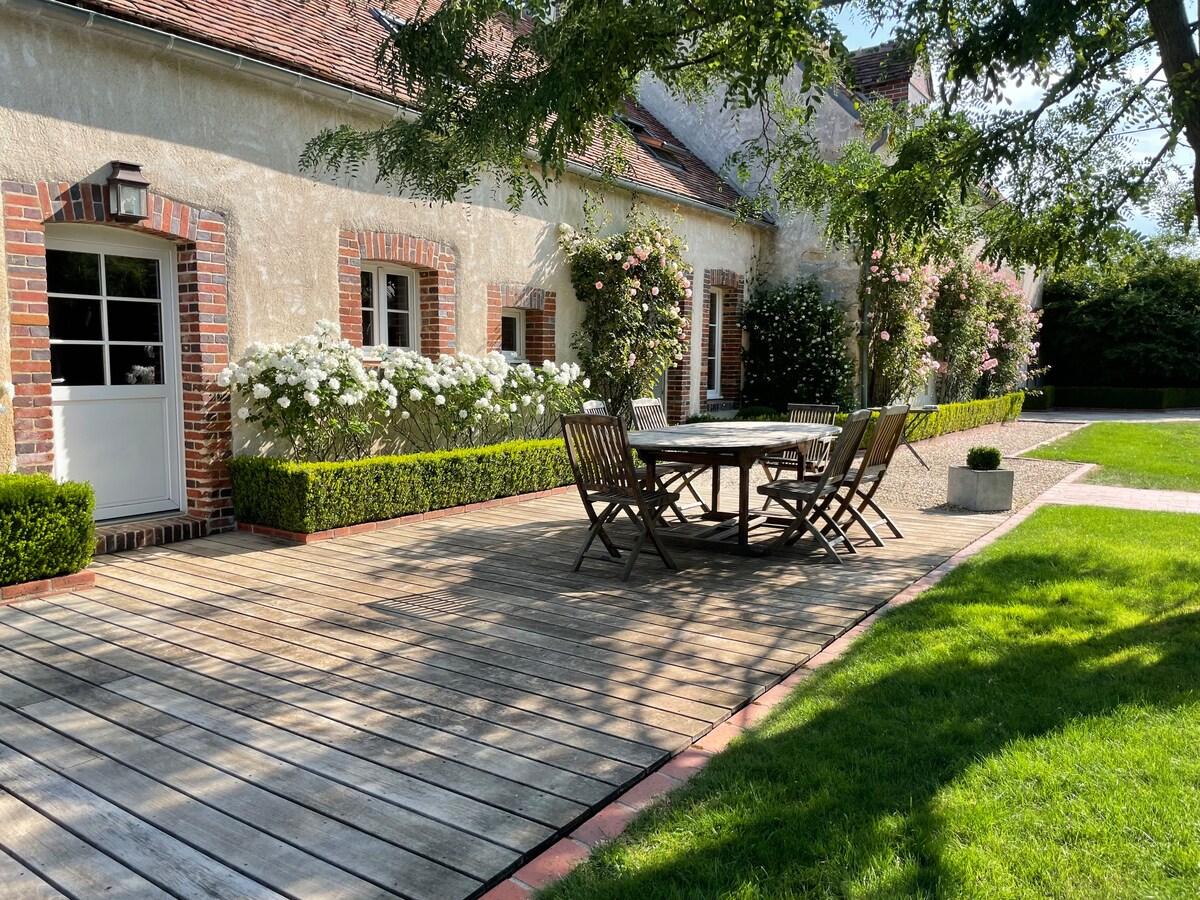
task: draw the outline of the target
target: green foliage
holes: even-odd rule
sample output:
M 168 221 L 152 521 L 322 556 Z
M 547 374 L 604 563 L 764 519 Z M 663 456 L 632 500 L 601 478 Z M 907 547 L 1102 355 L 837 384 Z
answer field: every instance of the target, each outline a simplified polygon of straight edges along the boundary
M 683 356 L 689 321 L 681 313 L 684 302 L 693 296 L 682 255 L 687 249 L 668 224 L 642 209 L 632 213 L 627 231 L 601 238 L 599 225 L 587 209 L 588 228 L 567 233 L 562 242 L 570 262 L 572 282 L 577 297 L 587 305 L 583 322 L 571 341 L 584 369 L 590 374 L 592 392 L 605 400 L 611 413 L 628 417 L 633 399 L 649 395 L 665 371 Z
M 1130 388 L 1200 388 L 1200 258 L 1172 255 L 1155 248 L 1118 259 L 1112 265 L 1079 267 L 1064 272 L 1047 282 L 1043 296 L 1045 311 L 1041 358 L 1051 366 L 1057 387 L 1078 385 Z
M 992 398 L 939 405 L 937 411 L 924 417 L 914 424 L 906 424 L 905 432 L 910 441 L 919 441 L 993 424 L 1001 424 L 1017 420 L 1023 410 L 1024 396 L 1023 392 L 1016 392 L 997 398 Z M 878 419 L 874 417 L 869 423 L 863 442 L 864 448 L 868 442 Z M 839 413 L 835 418 L 835 423 L 840 426 L 846 421 L 848 413 Z
M 1190 408 L 1200 407 L 1200 388 L 1127 388 L 1072 386 L 1045 386 L 1040 388 L 1050 399 L 1050 405 L 1029 408 L 1145 409 L 1150 410 Z
M 1200 492 L 1200 425 L 1192 423 L 1133 423 L 1106 422 L 1092 424 L 1048 445 L 1036 448 L 1025 455 L 1035 458 L 1095 463 L 1101 467 L 1087 474 L 1088 481 L 1142 488 Z
M 94 497 L 90 485 L 73 482 L 57 483 L 51 477 L 42 475 L 9 474 L 0 476 L 0 585 L 9 585 L 69 574 L 82 570 L 90 563 L 94 549 Z
M 916 599 L 873 624 L 842 657 L 815 670 L 782 704 L 663 801 L 647 809 L 622 837 L 596 850 L 591 859 L 545 891 L 545 900 L 644 900 L 648 898 L 779 898 L 1188 897 L 1200 890 L 1200 835 L 1194 827 L 1196 786 L 1200 781 L 1200 712 L 1194 687 L 1200 675 L 1199 531 L 1192 516 L 1092 508 L 1045 507 Z
M 972 448 L 968 451 L 966 462 L 968 467 L 977 471 L 992 471 L 1000 468 L 1002 457 L 1001 452 L 998 448 L 981 446 Z
M 736 412 L 734 416 L 735 420 L 754 420 L 758 421 L 775 420 L 781 418 L 781 413 L 773 407 L 757 405 L 743 407 Z
M 374 458 L 345 462 L 296 463 L 269 458 L 237 457 L 230 461 L 234 514 L 237 520 L 304 534 L 554 488 L 571 482 L 572 476 L 562 440 L 512 442 L 486 447 Z
M 1033 389 L 1024 390 L 1024 409 L 1038 411 L 1053 409 L 1056 404 L 1056 389 L 1051 385 L 1043 385 Z
M 749 333 L 749 346 L 744 352 L 743 396 L 749 405 L 770 407 L 774 411 L 785 410 L 788 403 L 836 403 L 847 408 L 853 401 L 854 362 L 849 350 L 850 335 L 843 306 L 824 301 L 819 281 L 814 278 L 785 284 L 771 289 L 756 288 L 746 302 L 741 317 L 742 327 Z

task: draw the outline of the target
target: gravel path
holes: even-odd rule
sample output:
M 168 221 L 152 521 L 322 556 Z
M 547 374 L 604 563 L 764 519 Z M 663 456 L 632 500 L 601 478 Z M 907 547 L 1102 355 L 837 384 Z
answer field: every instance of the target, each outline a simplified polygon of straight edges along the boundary
M 946 508 L 948 470 L 951 465 L 964 465 L 968 449 L 977 446 L 996 446 L 1005 456 L 1003 467 L 1015 469 L 1014 509 L 1019 509 L 1078 467 L 1075 463 L 1015 458 L 1016 454 L 1080 426 L 1076 424 L 1018 422 L 1007 425 L 992 425 L 918 442 L 914 446 L 931 468 L 927 472 L 903 445 L 898 449 L 890 470 L 876 497 L 884 507 L 917 508 Z M 722 509 L 736 509 L 738 482 L 737 469 L 722 469 Z M 751 492 L 752 509 L 758 507 L 762 501 L 755 489 L 766 479 L 760 468 L 752 471 Z M 710 496 L 708 475 L 697 479 L 697 485 L 706 501 Z

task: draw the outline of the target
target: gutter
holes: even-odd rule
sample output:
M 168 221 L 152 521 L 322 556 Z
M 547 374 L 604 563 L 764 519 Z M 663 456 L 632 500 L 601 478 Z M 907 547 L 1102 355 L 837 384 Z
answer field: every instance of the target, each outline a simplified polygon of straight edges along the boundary
M 9 8 L 34 18 L 40 17 L 68 23 L 86 30 L 94 30 L 126 38 L 184 58 L 212 64 L 293 89 L 298 89 L 342 104 L 350 108 L 385 117 L 401 116 L 410 122 L 418 115 L 412 108 L 325 80 L 193 39 L 58 0 L 0 0 L 0 8 Z M 644 194 L 729 218 L 737 218 L 734 211 L 624 178 L 614 178 L 614 185 L 630 192 Z M 596 179 L 595 172 L 581 164 L 568 162 L 565 170 L 592 180 Z M 763 228 L 772 227 L 769 222 L 749 219 L 746 223 Z

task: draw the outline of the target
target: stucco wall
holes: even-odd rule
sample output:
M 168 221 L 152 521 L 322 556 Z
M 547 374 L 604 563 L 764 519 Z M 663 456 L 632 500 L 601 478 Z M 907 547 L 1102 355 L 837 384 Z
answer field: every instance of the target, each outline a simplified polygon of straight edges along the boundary
M 317 318 L 337 319 L 339 228 L 408 234 L 452 245 L 457 255 L 457 348 L 477 354 L 484 351 L 487 283 L 530 284 L 558 292 L 556 338 L 560 358 L 569 354 L 570 338 L 581 317 L 557 243 L 559 223 L 582 225 L 583 180 L 572 176 L 550 188 L 546 205 L 530 204 L 515 214 L 504 206 L 503 195 L 490 184 L 476 188 L 460 203 L 442 206 L 400 198 L 374 182 L 372 174 L 313 178 L 299 172 L 298 160 L 306 140 L 331 124 L 371 124 L 331 101 L 206 63 L 181 58 L 134 41 L 91 33 L 61 23 L 0 10 L 0 180 L 103 181 L 113 158 L 139 163 L 158 194 L 228 216 L 230 330 L 234 357 L 255 340 L 287 340 L 308 332 Z M 721 268 L 749 274 L 766 233 L 749 226 L 734 228 L 727 217 L 679 206 L 680 231 L 689 246 L 688 260 L 696 269 Z M 620 227 L 633 199 L 630 194 L 610 189 L 605 198 L 614 230 Z M 0 467 L 12 457 L 10 419 L 0 426 Z M 671 214 L 671 203 L 644 197 L 650 207 Z M 0 374 L 8 371 L 8 341 L 0 348 Z M 0 327 L 6 322 L 8 303 L 3 297 Z M 700 386 L 693 375 L 694 401 Z
M 703 102 L 683 102 L 672 94 L 657 80 L 647 77 L 641 83 L 639 100 L 713 169 L 720 172 L 732 154 L 761 135 L 762 121 L 756 113 L 738 112 L 725 107 L 723 94 L 717 90 Z M 777 214 L 777 227 L 760 263 L 763 273 L 773 280 L 779 281 L 816 274 L 820 278 L 830 299 L 850 299 L 857 288 L 858 267 L 846 253 L 829 249 L 822 235 L 822 223 L 811 215 L 783 216 Z M 818 100 L 812 126 L 822 152 L 832 152 L 858 135 L 858 120 L 833 97 L 826 95 Z M 751 188 L 758 184 L 764 173 L 753 172 L 750 179 Z M 798 92 L 801 82 L 797 75 L 786 88 Z

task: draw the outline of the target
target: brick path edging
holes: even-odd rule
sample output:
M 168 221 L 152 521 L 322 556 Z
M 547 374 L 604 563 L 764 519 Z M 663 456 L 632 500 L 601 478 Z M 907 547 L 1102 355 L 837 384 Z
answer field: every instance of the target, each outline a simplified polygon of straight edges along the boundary
M 620 835 L 640 811 L 699 772 L 712 756 L 724 749 L 736 737 L 763 718 L 817 668 L 841 657 L 858 637 L 883 616 L 908 603 L 943 579 L 949 572 L 1022 523 L 1047 502 L 1043 498 L 1057 487 L 1075 482 L 1096 467 L 1090 464 L 1080 466 L 1043 494 L 889 600 L 787 676 L 668 761 L 663 767 L 642 779 L 551 846 L 482 896 L 481 900 L 528 900 L 534 893 L 567 875 L 596 848 Z
M 94 570 L 85 570 L 77 573 L 0 587 L 0 606 L 6 606 L 17 602 L 36 599 L 58 594 L 67 593 L 94 586 L 96 578 Z
M 475 511 L 494 508 L 568 493 L 577 490 L 573 484 L 541 491 L 509 496 L 465 505 L 416 513 L 390 519 L 363 523 L 310 533 L 295 532 L 249 523 L 238 522 L 238 530 L 254 534 L 306 544 L 377 531 L 401 525 L 470 513 Z

